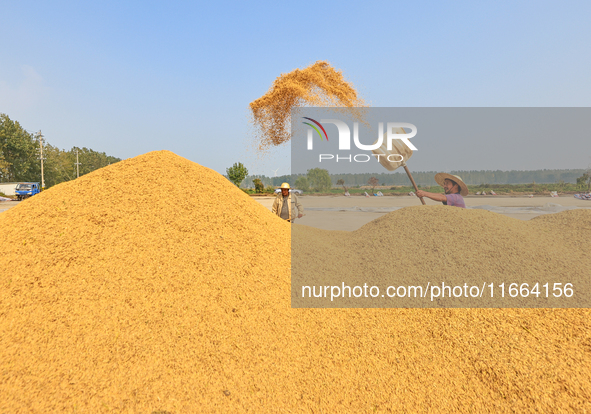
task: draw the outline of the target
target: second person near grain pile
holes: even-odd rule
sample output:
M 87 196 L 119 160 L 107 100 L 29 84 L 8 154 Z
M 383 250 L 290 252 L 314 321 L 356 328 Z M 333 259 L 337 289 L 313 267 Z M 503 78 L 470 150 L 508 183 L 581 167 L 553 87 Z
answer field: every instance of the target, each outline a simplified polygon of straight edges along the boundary
M 296 217 L 300 219 L 303 215 L 303 208 L 296 194 L 291 192 L 289 183 L 281 183 L 281 193 L 279 193 L 274 201 L 272 208 L 272 213 L 289 222 L 293 222 Z M 293 207 L 297 208 L 297 217 Z
M 421 190 L 417 190 L 416 195 L 418 197 L 427 197 L 435 201 L 440 201 L 445 205 L 466 208 L 463 197 L 468 194 L 468 189 L 466 185 L 459 176 L 445 173 L 439 173 L 435 175 L 435 179 L 438 184 L 444 188 L 446 194 L 432 193 Z

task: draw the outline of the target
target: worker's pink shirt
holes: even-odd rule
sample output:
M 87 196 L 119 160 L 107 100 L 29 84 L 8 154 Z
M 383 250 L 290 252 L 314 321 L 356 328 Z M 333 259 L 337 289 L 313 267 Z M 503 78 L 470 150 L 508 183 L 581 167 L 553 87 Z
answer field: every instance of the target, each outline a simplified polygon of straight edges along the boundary
M 453 206 L 457 207 L 466 208 L 463 197 L 459 194 L 455 193 L 457 194 L 452 194 L 446 195 L 447 203 L 448 206 Z

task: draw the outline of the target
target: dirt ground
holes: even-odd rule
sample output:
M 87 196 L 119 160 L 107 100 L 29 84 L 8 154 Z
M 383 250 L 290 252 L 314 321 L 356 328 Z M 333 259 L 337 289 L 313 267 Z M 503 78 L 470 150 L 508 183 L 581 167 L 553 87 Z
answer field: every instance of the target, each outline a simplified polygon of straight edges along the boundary
M 16 205 L 20 202 L 16 201 L 3 201 L 5 202 L 0 202 L 0 213 L 7 210 Z
M 340 230 L 353 231 L 367 223 L 380 217 L 396 208 L 420 205 L 420 200 L 415 197 L 407 196 L 387 197 L 366 197 L 354 196 L 350 197 L 338 196 L 303 196 L 299 198 L 305 210 L 305 216 L 298 219 L 296 223 L 327 230 Z M 498 213 L 522 220 L 527 220 L 547 213 L 539 210 L 547 204 L 555 204 L 565 207 L 591 208 L 591 201 L 577 199 L 571 195 L 567 196 L 556 197 L 498 196 L 465 196 L 466 207 L 486 206 L 499 207 Z M 270 210 L 273 203 L 274 197 L 254 197 L 252 198 Z M 426 198 L 425 199 L 427 205 L 436 205 L 441 204 Z

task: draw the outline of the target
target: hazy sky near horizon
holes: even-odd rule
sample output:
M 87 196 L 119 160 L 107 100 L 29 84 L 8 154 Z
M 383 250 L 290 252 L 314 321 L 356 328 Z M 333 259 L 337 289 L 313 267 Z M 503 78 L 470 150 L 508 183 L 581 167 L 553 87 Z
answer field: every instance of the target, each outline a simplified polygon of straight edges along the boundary
M 241 160 L 252 173 L 269 175 L 289 173 L 289 143 L 260 159 L 254 150 L 248 118 L 248 103 L 264 94 L 278 75 L 326 59 L 354 83 L 363 98 L 376 107 L 591 107 L 591 24 L 591 3 L 583 1 L 379 2 L 334 1 L 285 3 L 112 1 L 94 2 L 60 1 L 45 2 L 8 0 L 3 2 L 3 23 L 0 27 L 0 113 L 5 113 L 31 132 L 41 130 L 50 144 L 63 148 L 86 147 L 125 159 L 154 150 L 166 149 L 219 172 Z M 544 141 L 504 169 L 585 168 L 591 163 L 591 138 L 566 146 Z M 426 154 L 419 162 L 430 170 L 452 169 L 460 170 L 472 167 L 469 150 L 451 150 L 455 144 L 450 137 L 449 153 Z

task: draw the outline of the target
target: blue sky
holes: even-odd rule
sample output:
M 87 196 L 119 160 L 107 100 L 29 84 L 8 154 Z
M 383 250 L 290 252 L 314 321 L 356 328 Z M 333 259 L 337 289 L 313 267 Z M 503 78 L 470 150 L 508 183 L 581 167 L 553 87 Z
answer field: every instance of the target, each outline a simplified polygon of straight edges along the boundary
M 289 146 L 277 149 L 261 159 L 254 152 L 248 119 L 248 103 L 264 94 L 278 75 L 320 60 L 328 60 L 356 85 L 362 96 L 374 106 L 387 107 L 418 106 L 504 106 L 591 106 L 591 32 L 589 21 L 591 2 L 498 1 L 462 2 L 256 2 L 153 2 L 3 1 L 3 23 L 0 27 L 0 112 L 5 113 L 31 131 L 41 130 L 50 144 L 66 149 L 82 145 L 123 159 L 154 150 L 166 149 L 220 172 L 240 160 L 253 172 L 269 175 L 278 167 L 280 175 L 288 172 Z M 507 168 L 586 168 L 591 162 L 590 139 L 575 150 L 566 148 L 556 152 L 552 166 L 538 159 L 536 152 L 550 151 L 551 142 L 543 142 L 520 162 Z M 443 157 L 456 157 L 458 162 L 451 169 L 467 169 L 469 153 L 450 152 L 421 162 L 440 170 Z

